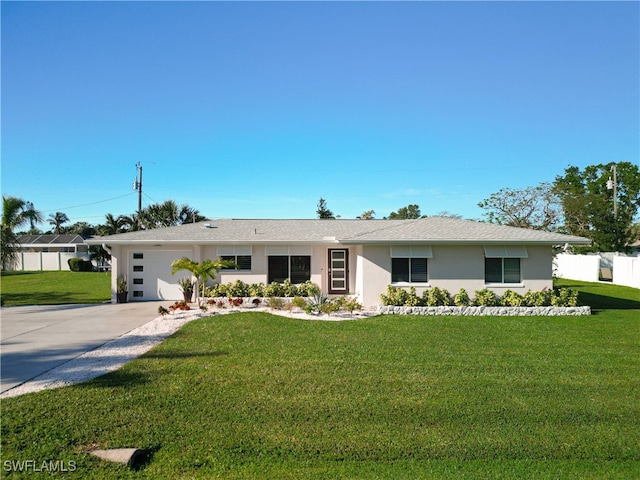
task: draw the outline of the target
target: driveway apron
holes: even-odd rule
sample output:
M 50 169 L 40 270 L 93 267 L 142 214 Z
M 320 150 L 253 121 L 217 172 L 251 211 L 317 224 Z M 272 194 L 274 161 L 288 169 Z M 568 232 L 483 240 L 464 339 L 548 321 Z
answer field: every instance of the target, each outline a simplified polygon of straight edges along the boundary
M 4 392 L 78 356 L 94 349 L 156 318 L 159 302 L 135 302 L 122 304 L 3 307 L 0 311 L 1 320 L 0 333 L 0 392 Z

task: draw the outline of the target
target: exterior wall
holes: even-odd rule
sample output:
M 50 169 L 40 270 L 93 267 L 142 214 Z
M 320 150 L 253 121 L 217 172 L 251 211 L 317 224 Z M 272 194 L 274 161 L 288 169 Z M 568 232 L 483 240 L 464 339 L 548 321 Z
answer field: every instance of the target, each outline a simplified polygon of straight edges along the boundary
M 517 284 L 485 284 L 485 257 L 483 245 L 457 246 L 434 245 L 432 248 L 433 258 L 428 259 L 428 284 L 398 284 L 394 286 L 406 288 L 414 286 L 418 295 L 432 287 L 444 288 L 453 295 L 463 288 L 472 296 L 475 291 L 488 288 L 500 295 L 510 289 L 522 294 L 530 290 L 537 291 L 552 288 L 552 249 L 547 246 L 527 246 L 528 257 L 521 259 L 522 282 Z M 358 263 L 362 268 L 358 275 L 358 286 L 363 289 L 361 301 L 366 308 L 380 304 L 380 296 L 391 283 L 391 262 L 389 246 L 364 246 Z

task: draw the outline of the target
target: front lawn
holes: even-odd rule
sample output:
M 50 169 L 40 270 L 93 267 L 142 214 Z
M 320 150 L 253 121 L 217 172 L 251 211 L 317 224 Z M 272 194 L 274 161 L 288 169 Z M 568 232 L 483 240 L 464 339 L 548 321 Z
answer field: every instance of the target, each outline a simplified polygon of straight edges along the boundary
M 640 390 L 636 387 L 640 374 L 640 310 L 635 303 L 635 309 L 604 309 L 589 317 L 440 317 L 384 316 L 355 321 L 331 322 L 297 320 L 264 313 L 240 313 L 194 320 L 149 353 L 116 372 L 73 387 L 30 394 L 2 401 L 2 460 L 73 461 L 76 469 L 68 478 L 434 478 L 525 478 L 556 479 L 637 478 L 640 459 Z M 152 455 L 139 472 L 86 455 L 88 448 L 145 447 Z
M 0 287 L 3 305 L 8 306 L 33 305 L 78 304 L 102 303 L 111 299 L 110 286 L 111 272 L 36 271 L 21 271 L 13 272 L 2 272 Z

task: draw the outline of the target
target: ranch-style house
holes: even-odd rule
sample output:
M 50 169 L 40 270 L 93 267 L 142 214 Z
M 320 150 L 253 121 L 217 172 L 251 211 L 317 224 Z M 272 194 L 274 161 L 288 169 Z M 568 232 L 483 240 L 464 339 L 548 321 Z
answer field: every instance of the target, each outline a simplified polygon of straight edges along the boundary
M 587 238 L 443 217 L 430 217 L 414 220 L 306 219 L 215 219 L 173 227 L 131 232 L 86 240 L 88 244 L 105 245 L 112 255 L 112 303 L 116 301 L 116 284 L 118 276 L 127 276 L 130 301 L 177 300 L 182 298 L 177 281 L 189 273 L 184 271 L 172 275 L 170 265 L 176 258 L 187 257 L 195 261 L 220 258 L 234 261 L 239 268 L 220 271 L 214 281 L 224 283 L 241 280 L 247 284 L 281 282 L 288 278 L 292 283 L 313 282 L 327 295 L 354 295 L 367 309 L 376 306 L 388 286 L 415 287 L 418 294 L 434 286 L 456 293 L 462 288 L 471 293 L 488 287 L 499 295 L 508 289 L 521 293 L 552 288 L 552 262 L 554 246 L 591 243 Z

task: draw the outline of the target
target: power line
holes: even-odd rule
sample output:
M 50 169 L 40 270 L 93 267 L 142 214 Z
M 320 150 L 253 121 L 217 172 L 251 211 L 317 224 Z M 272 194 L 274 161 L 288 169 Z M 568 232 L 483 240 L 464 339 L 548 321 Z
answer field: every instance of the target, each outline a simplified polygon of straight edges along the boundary
M 42 211 L 42 213 L 55 212 L 76 208 L 77 208 L 103 203 L 122 198 L 130 196 L 135 194 L 135 192 L 131 192 L 121 196 L 115 197 L 108 199 L 79 205 L 63 207 L 55 209 Z

